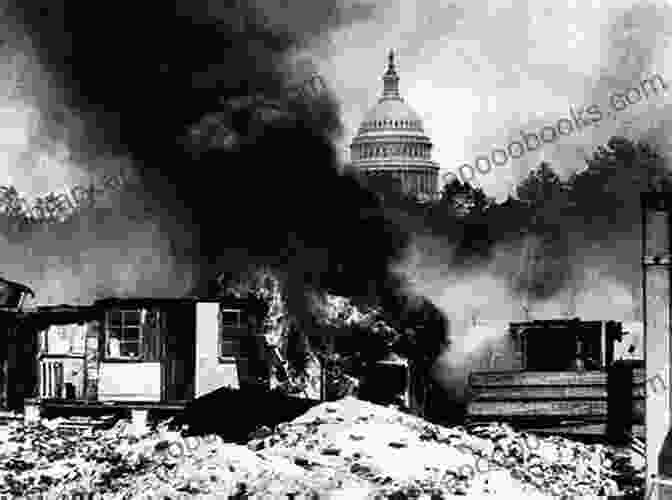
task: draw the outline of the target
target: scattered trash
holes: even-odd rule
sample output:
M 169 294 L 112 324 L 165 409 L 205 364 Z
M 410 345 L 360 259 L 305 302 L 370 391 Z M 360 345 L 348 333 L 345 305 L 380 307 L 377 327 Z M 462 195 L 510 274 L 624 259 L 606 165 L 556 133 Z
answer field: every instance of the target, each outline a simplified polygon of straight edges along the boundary
M 0 496 L 99 494 L 104 498 L 262 498 L 447 498 L 454 495 L 487 495 L 491 498 L 539 498 L 614 495 L 634 492 L 643 485 L 641 471 L 634 470 L 628 456 L 601 445 L 586 445 L 558 437 L 540 438 L 514 431 L 510 426 L 491 424 L 470 429 L 442 427 L 393 409 L 347 397 L 338 401 L 316 405 L 294 420 L 255 432 L 247 446 L 225 442 L 216 435 L 192 436 L 169 430 L 165 422 L 139 436 L 130 421 L 120 421 L 108 430 L 93 429 L 88 434 L 72 435 L 62 431 L 63 419 L 43 420 L 37 423 L 11 422 L 0 428 Z

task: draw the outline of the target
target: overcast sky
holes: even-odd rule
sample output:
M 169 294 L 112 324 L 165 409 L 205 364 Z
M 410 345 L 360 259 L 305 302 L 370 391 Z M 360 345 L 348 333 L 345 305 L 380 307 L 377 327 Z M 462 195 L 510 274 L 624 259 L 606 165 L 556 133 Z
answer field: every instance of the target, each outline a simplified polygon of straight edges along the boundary
M 500 198 L 510 191 L 511 183 L 545 158 L 564 174 L 582 167 L 585 155 L 616 132 L 638 138 L 644 132 L 665 143 L 667 137 L 664 107 L 672 94 L 672 54 L 668 40 L 672 31 L 671 7 L 664 1 L 639 2 L 616 0 L 584 2 L 467 0 L 452 2 L 437 0 L 380 0 L 372 18 L 333 32 L 328 40 L 306 54 L 315 61 L 319 72 L 327 79 L 341 104 L 346 135 L 340 149 L 345 152 L 366 110 L 373 106 L 380 94 L 389 48 L 396 49 L 401 91 L 406 100 L 419 112 L 435 145 L 434 159 L 440 163 L 443 172 L 452 170 L 497 147 L 505 147 L 522 129 L 530 133 L 569 117 L 570 106 L 576 109 L 596 104 L 606 111 L 610 93 L 639 85 L 641 78 L 657 73 L 671 83 L 667 96 L 662 94 L 645 99 L 610 119 L 602 120 L 599 127 L 592 126 L 559 139 L 479 179 L 488 193 Z
M 562 3 L 554 1 L 424 0 L 359 0 L 374 7 L 371 15 L 354 0 L 342 0 L 344 8 L 333 15 L 351 16 L 325 37 L 321 31 L 316 42 L 296 59 L 309 59 L 329 84 L 341 106 L 346 135 L 338 146 L 345 160 L 349 145 L 366 111 L 375 104 L 382 91 L 382 75 L 386 68 L 388 50 L 396 50 L 402 96 L 424 118 L 425 128 L 435 145 L 434 156 L 444 174 L 467 162 L 473 165 L 475 157 L 520 139 L 520 131 L 535 132 L 570 116 L 570 108 L 579 109 L 595 104 L 606 111 L 611 93 L 639 86 L 642 79 L 658 74 L 671 84 L 667 94 L 652 95 L 595 126 L 585 127 L 493 170 L 491 174 L 476 177 L 488 194 L 502 199 L 510 192 L 513 182 L 547 159 L 563 176 L 583 167 L 585 157 L 615 133 L 648 140 L 669 151 L 671 109 L 667 110 L 672 92 L 672 53 L 669 40 L 672 29 L 672 10 L 668 1 L 600 0 Z M 63 177 L 41 176 L 33 169 L 4 168 L 16 164 L 13 156 L 0 147 L 0 167 L 20 190 L 37 194 L 82 181 L 79 168 L 61 169 Z M 299 33 L 312 32 L 305 19 L 315 19 L 314 15 L 297 16 L 297 4 L 259 2 L 271 20 Z M 16 102 L 3 104 L 0 119 L 3 135 L 18 143 L 25 143 L 30 106 L 18 110 Z M 33 67 L 35 72 L 29 80 L 34 93 L 49 80 Z

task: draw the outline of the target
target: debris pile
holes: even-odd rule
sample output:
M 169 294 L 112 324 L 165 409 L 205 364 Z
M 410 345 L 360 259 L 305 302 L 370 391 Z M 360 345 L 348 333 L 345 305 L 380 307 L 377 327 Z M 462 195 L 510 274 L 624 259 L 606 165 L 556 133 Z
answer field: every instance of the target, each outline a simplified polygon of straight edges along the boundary
M 105 431 L 90 429 L 78 432 L 69 431 L 61 426 L 64 420 L 59 418 L 35 423 L 12 422 L 0 428 L 0 495 L 7 495 L 12 498 L 57 491 L 64 487 L 69 491 L 89 491 L 104 492 L 116 489 L 121 478 L 129 478 L 142 469 L 148 460 L 144 459 L 140 449 L 147 448 L 148 442 L 134 436 L 130 424 L 122 422 Z
M 123 420 L 108 431 L 92 431 L 72 437 L 59 432 L 52 420 L 33 425 L 12 423 L 0 431 L 0 493 L 19 496 L 39 493 L 60 494 L 95 492 L 114 499 L 171 498 L 319 498 L 448 498 L 454 495 L 485 496 L 492 498 L 541 498 L 615 495 L 622 492 L 621 476 L 614 453 L 607 446 L 589 446 L 558 438 L 541 438 L 516 432 L 506 425 L 488 425 L 472 429 L 440 427 L 396 410 L 347 397 L 338 401 L 317 405 L 292 421 L 278 425 L 275 429 L 258 429 L 246 446 L 224 442 L 219 436 L 186 437 L 184 432 L 169 431 L 165 425 L 141 435 Z

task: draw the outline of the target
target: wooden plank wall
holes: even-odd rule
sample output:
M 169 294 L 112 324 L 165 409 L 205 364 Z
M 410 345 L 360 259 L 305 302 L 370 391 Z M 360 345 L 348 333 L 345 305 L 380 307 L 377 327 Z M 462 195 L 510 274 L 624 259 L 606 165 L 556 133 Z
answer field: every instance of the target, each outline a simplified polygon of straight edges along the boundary
M 93 320 L 88 323 L 87 328 L 85 350 L 86 375 L 85 378 L 85 399 L 92 401 L 97 400 L 98 394 L 99 364 L 105 348 L 103 330 L 103 323 L 99 320 Z
M 147 308 L 147 314 L 154 319 L 147 321 L 142 328 L 142 343 L 143 361 L 150 362 L 159 362 L 162 358 L 162 345 L 161 340 L 162 328 L 165 328 L 162 323 L 161 312 L 160 308 L 157 307 Z
M 162 357 L 162 401 L 182 401 L 191 400 L 194 395 L 195 357 L 195 306 L 191 304 L 182 304 L 161 309 L 159 323 Z
M 23 399 L 37 395 L 38 381 L 38 373 L 37 354 L 38 350 L 37 331 L 34 326 L 16 322 L 8 328 L 8 372 L 7 405 L 9 409 L 19 410 L 23 408 Z
M 531 372 L 477 372 L 471 374 L 469 382 L 471 398 L 467 408 L 468 420 L 472 422 L 505 421 L 528 429 L 547 428 L 559 433 L 563 428 L 574 434 L 606 434 L 610 407 L 606 371 L 570 372 Z M 632 398 L 630 419 L 625 420 L 632 423 L 631 433 L 637 436 L 644 436 L 646 386 L 644 369 L 634 367 L 630 389 Z

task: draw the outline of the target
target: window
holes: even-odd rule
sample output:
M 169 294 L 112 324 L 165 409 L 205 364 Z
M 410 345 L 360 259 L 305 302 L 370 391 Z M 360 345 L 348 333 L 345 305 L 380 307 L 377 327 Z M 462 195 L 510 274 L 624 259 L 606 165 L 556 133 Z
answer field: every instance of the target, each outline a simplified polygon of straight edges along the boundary
M 222 308 L 219 315 L 220 331 L 220 350 L 219 355 L 222 357 L 239 357 L 243 354 L 244 348 L 245 325 L 242 311 L 238 309 L 228 309 Z
M 220 309 L 220 321 L 222 327 L 242 327 L 242 312 L 237 309 Z
M 145 310 L 115 310 L 106 312 L 105 324 L 106 342 L 106 355 L 108 358 L 131 359 L 140 359 L 142 355 L 142 326 L 145 314 Z

